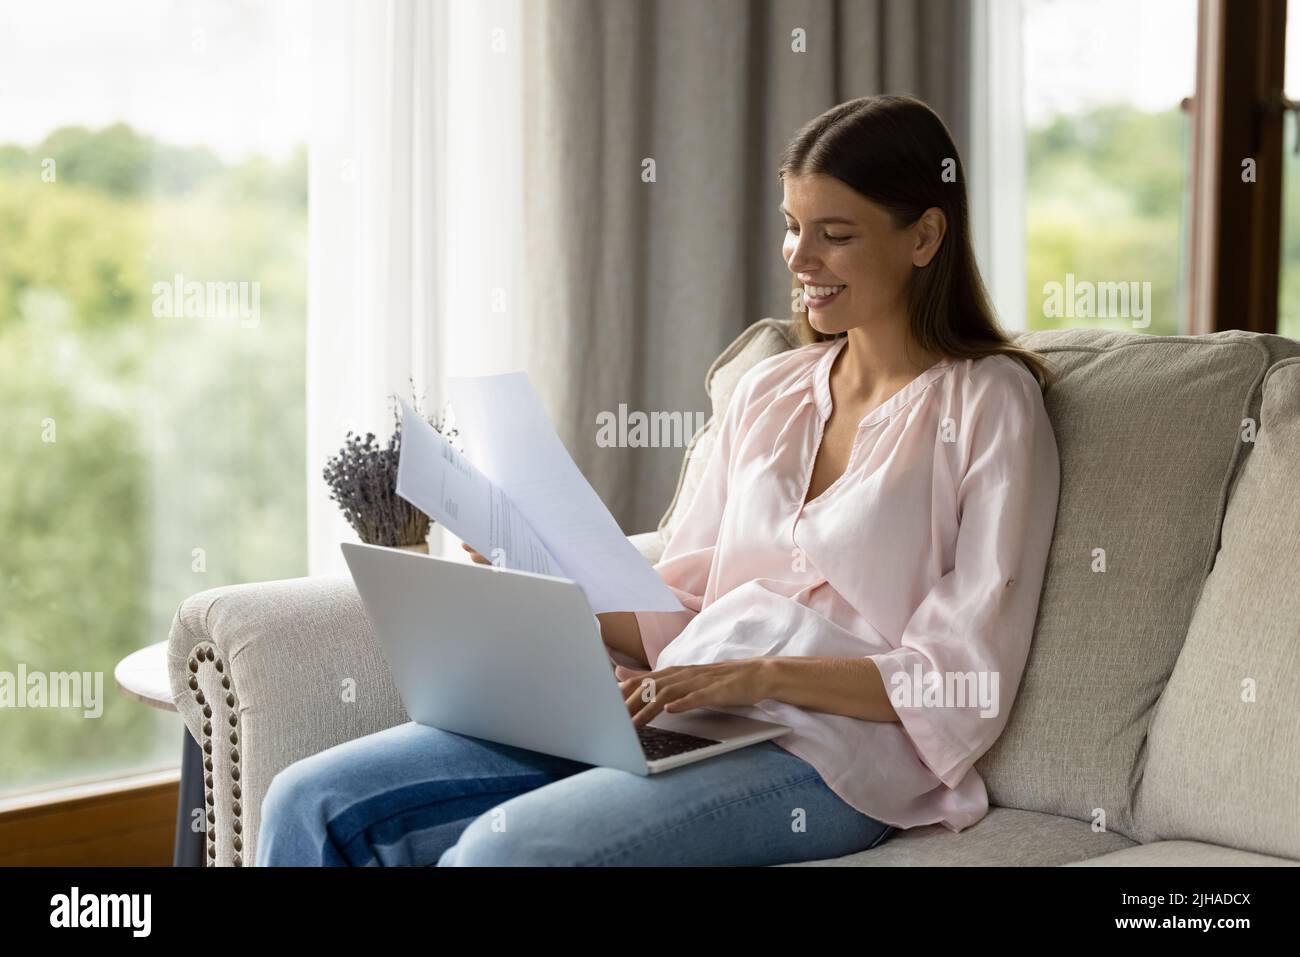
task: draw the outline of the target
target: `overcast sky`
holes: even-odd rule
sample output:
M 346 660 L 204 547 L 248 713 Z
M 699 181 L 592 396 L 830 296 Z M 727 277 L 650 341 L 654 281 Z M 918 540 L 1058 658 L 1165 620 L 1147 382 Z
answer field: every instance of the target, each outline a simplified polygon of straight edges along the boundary
M 0 142 L 38 143 L 52 128 L 75 123 L 95 128 L 123 120 L 166 141 L 184 145 L 205 144 L 229 160 L 257 153 L 278 158 L 306 139 L 310 114 L 310 17 L 306 0 L 0 0 Z
M 1027 0 L 1024 7 L 1024 59 L 1026 120 L 1031 126 L 1040 125 L 1058 112 L 1076 112 L 1101 103 L 1129 102 L 1145 110 L 1165 110 L 1194 92 L 1196 0 Z
M 229 160 L 257 153 L 278 157 L 307 138 L 310 112 L 310 0 L 0 0 L 0 142 L 35 143 L 56 127 L 73 123 L 97 127 L 121 120 L 171 143 L 207 145 Z M 1035 126 L 1059 112 L 1074 112 L 1099 103 L 1127 101 L 1148 110 L 1166 109 L 1193 92 L 1196 0 L 1025 0 L 1024 47 L 1026 117 Z M 1291 53 L 1287 82 L 1292 97 L 1300 97 L 1300 52 Z M 1290 51 L 1300 51 L 1300 0 L 1296 0 L 1288 31 Z

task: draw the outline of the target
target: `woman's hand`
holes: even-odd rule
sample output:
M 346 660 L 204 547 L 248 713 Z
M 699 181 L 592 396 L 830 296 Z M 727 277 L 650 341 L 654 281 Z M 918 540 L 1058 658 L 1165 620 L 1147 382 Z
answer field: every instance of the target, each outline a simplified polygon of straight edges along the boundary
M 749 706 L 770 697 L 770 658 L 751 658 L 709 664 L 672 667 L 655 671 L 638 671 L 620 665 L 614 669 L 635 727 L 643 726 L 663 711 L 674 713 L 713 706 Z

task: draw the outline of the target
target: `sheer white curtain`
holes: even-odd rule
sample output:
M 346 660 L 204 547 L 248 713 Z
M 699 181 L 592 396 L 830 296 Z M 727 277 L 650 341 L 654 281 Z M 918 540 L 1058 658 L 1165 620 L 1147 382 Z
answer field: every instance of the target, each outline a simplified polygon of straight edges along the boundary
M 1026 307 L 1025 220 L 1025 131 L 1023 73 L 1023 0 L 971 0 L 971 60 L 969 93 L 970 137 L 965 164 L 969 186 L 971 226 L 979 265 L 1003 327 L 1011 332 L 1028 329 Z
M 310 157 L 310 274 L 307 391 L 310 574 L 345 574 L 338 543 L 357 540 L 329 496 L 320 472 L 349 429 L 387 439 L 393 427 L 390 394 L 409 395 L 411 382 L 429 412 L 443 408 L 445 376 L 506 371 L 515 367 L 510 326 L 519 308 L 520 163 L 519 0 L 326 0 L 313 6 L 313 128 Z M 430 539 L 433 552 L 455 553 L 456 542 L 444 542 L 436 527 Z

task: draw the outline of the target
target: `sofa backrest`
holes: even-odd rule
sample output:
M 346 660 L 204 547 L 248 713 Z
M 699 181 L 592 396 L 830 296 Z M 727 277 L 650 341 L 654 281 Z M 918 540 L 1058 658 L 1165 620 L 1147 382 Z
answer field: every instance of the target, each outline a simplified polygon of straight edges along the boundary
M 1153 711 L 1178 657 L 1203 584 L 1214 561 L 1224 508 L 1233 479 L 1251 445 L 1243 440 L 1243 421 L 1258 418 L 1261 383 L 1273 362 L 1300 349 L 1292 340 L 1240 332 L 1174 337 L 1079 329 L 1023 334 L 1019 341 L 1048 358 L 1062 374 L 1044 396 L 1060 450 L 1062 479 L 1056 526 L 1029 661 L 1006 730 L 977 764 L 992 803 L 1101 822 L 1108 829 L 1136 838 L 1133 798 L 1143 770 L 1144 746 Z
M 1217 560 L 1202 590 L 1184 645 L 1150 724 L 1144 773 L 1137 792 L 1136 818 L 1140 840 L 1196 840 L 1300 860 L 1300 589 L 1296 583 L 1300 558 L 1300 359 L 1290 358 L 1271 367 L 1265 380 L 1256 440 L 1229 497 Z
M 1262 384 L 1274 362 L 1300 353 L 1300 343 L 1279 337 L 1234 331 L 1194 337 L 1159 337 L 1135 333 L 1074 329 L 1020 334 L 1018 340 L 1048 358 L 1061 374 L 1044 396 L 1061 455 L 1062 483 L 1055 531 L 1030 657 L 1007 728 L 977 765 L 993 804 L 1096 820 L 1110 829 L 1136 838 L 1135 789 L 1142 775 L 1148 726 L 1179 654 L 1202 587 L 1213 564 L 1228 494 L 1251 444 L 1242 440 L 1244 419 L 1258 422 Z M 706 382 L 715 415 L 689 446 L 675 497 L 659 528 L 666 541 L 688 504 L 712 448 L 712 434 L 741 375 L 758 360 L 797 345 L 789 320 L 764 319 L 747 330 L 712 364 Z

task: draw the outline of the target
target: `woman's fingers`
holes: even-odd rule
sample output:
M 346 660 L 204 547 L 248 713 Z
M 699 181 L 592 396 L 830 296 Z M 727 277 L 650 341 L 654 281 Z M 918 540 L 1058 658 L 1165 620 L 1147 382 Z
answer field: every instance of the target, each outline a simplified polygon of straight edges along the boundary
M 657 693 L 657 689 L 653 682 L 649 681 L 639 682 L 626 693 L 625 702 L 629 715 L 634 718 L 643 707 L 653 701 Z
M 636 685 L 626 699 L 626 704 L 635 726 L 640 727 L 652 720 L 671 702 L 679 699 L 709 683 L 711 676 L 705 675 L 690 675 L 682 674 L 675 680 L 642 681 Z

